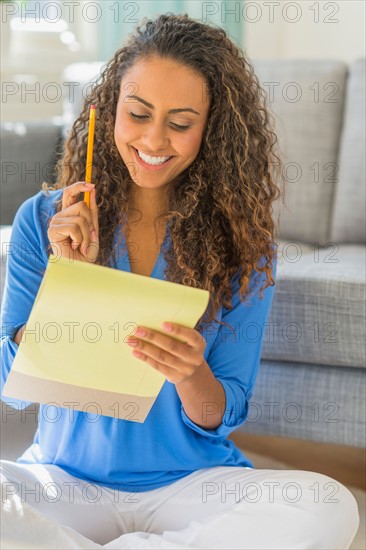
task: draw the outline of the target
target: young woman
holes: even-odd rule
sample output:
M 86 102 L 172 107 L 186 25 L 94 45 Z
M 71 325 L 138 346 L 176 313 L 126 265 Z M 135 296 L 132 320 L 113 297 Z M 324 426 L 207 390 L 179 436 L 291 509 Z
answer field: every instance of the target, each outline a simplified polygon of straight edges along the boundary
M 327 476 L 308 471 L 258 470 L 227 436 L 245 421 L 257 374 L 264 333 L 273 298 L 277 262 L 272 205 L 281 194 L 275 182 L 273 166 L 281 160 L 274 151 L 276 141 L 261 88 L 250 64 L 221 29 L 202 24 L 184 15 L 165 14 L 145 23 L 111 59 L 85 103 L 68 139 L 64 157 L 58 164 L 58 182 L 52 190 L 47 186 L 20 206 L 13 224 L 12 244 L 30 253 L 9 255 L 2 317 L 6 332 L 1 341 L 1 369 L 3 385 L 13 362 L 50 253 L 208 290 L 211 298 L 206 313 L 194 329 L 172 323 L 171 331 L 159 332 L 143 326 L 136 332 L 131 353 L 140 352 L 140 360 L 163 374 L 167 379 L 144 424 L 103 416 L 92 422 L 87 413 L 60 407 L 56 419 L 40 405 L 39 424 L 32 446 L 15 462 L 2 461 L 4 522 L 3 547 L 24 548 L 23 532 L 36 548 L 189 548 L 349 548 L 358 526 L 357 503 L 348 489 Z M 90 186 L 84 184 L 89 105 L 98 106 L 90 210 L 81 198 Z M 20 409 L 30 404 L 4 399 Z M 329 502 L 329 483 L 337 496 Z M 177 344 L 176 334 L 186 342 Z

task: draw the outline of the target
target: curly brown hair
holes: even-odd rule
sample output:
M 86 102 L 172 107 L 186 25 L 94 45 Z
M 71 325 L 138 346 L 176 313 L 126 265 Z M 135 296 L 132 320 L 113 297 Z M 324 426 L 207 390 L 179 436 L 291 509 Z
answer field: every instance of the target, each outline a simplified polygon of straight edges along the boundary
M 210 103 L 208 118 L 199 153 L 193 162 L 168 187 L 168 211 L 159 217 L 169 223 L 170 245 L 164 254 L 167 265 L 164 275 L 168 281 L 208 290 L 211 295 L 204 322 L 218 322 L 215 316 L 221 304 L 229 310 L 232 306 L 232 278 L 241 270 L 239 277 L 240 301 L 248 301 L 246 295 L 253 269 L 259 273 L 266 272 L 265 284 L 260 290 L 260 299 L 268 285 L 274 286 L 273 261 L 276 251 L 274 247 L 278 224 L 274 224 L 272 203 L 282 194 L 275 182 L 275 173 L 282 174 L 282 160 L 274 150 L 277 138 L 273 130 L 274 119 L 266 104 L 266 94 L 261 88 L 252 66 L 245 58 L 243 53 L 228 37 L 224 29 L 192 19 L 188 14 L 177 15 L 170 12 L 158 16 L 153 20 L 146 18 L 106 65 L 85 100 L 82 111 L 74 123 L 65 145 L 63 156 L 57 163 L 57 183 L 53 186 L 43 182 L 42 189 L 46 190 L 63 188 L 77 181 L 84 181 L 86 157 L 89 110 L 91 104 L 97 104 L 98 118 L 95 133 L 93 165 L 93 180 L 96 184 L 96 199 L 99 211 L 99 229 L 100 249 L 96 264 L 110 266 L 114 236 L 118 223 L 125 232 L 132 180 L 128 170 L 119 153 L 114 140 L 114 124 L 122 77 L 136 61 L 150 57 L 172 60 L 194 70 L 204 78 L 207 84 Z M 266 259 L 262 268 L 257 265 L 262 256 Z M 57 213 L 61 208 L 62 197 L 56 207 Z

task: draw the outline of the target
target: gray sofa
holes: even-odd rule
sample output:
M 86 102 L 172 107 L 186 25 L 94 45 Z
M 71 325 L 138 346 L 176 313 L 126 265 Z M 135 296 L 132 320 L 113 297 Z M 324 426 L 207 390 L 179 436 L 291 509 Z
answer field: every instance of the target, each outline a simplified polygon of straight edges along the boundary
M 277 207 L 281 209 L 277 285 L 271 312 L 264 336 L 260 368 L 247 419 L 239 430 L 244 433 L 273 435 L 360 447 L 365 447 L 365 250 L 365 59 L 359 59 L 349 65 L 337 60 L 251 60 L 276 119 L 278 139 L 284 157 L 287 186 L 285 209 L 279 202 Z M 2 237 L 1 286 L 2 292 L 6 268 L 6 244 L 9 240 L 13 217 L 20 204 L 39 190 L 41 181 L 53 179 L 52 168 L 60 151 L 66 129 L 79 110 L 82 101 L 80 94 L 73 104 L 66 104 L 64 124 L 57 126 L 51 123 L 7 124 L 2 126 L 2 161 L 1 209 Z M 29 408 L 28 414 L 15 411 L 3 404 L 1 457 L 13 459 L 31 442 L 36 426 L 37 405 Z M 81 83 L 80 89 L 93 79 L 101 64 L 69 66 L 66 79 Z

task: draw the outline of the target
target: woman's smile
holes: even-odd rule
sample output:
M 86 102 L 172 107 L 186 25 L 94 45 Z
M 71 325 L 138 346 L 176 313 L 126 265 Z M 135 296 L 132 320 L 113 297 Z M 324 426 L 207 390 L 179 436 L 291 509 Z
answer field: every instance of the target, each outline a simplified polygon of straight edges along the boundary
M 147 160 L 144 160 L 141 156 L 141 150 L 140 155 L 136 148 L 132 146 L 133 152 L 134 150 L 134 155 L 137 160 L 138 164 L 144 168 L 151 171 L 159 171 L 163 169 L 167 166 L 171 164 L 175 156 L 167 157 L 153 157 L 142 153 L 143 157 Z

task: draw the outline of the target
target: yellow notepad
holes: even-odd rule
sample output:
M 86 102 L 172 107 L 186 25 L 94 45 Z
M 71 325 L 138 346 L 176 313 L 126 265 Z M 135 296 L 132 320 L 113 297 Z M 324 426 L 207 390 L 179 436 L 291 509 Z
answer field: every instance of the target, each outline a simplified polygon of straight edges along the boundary
M 5 396 L 80 410 L 91 410 L 90 402 L 94 404 L 93 412 L 140 422 L 144 421 L 166 379 L 163 375 L 151 366 L 132 355 L 132 348 L 126 344 L 128 336 L 132 335 L 139 324 L 162 332 L 162 322 L 169 321 L 193 328 L 206 310 L 209 299 L 208 291 L 93 264 L 50 255 L 45 273 L 39 289 L 12 367 L 3 390 Z

